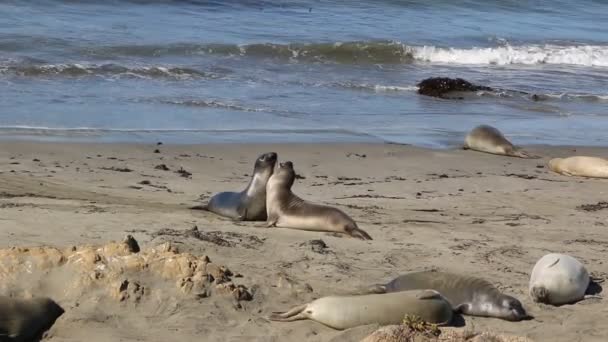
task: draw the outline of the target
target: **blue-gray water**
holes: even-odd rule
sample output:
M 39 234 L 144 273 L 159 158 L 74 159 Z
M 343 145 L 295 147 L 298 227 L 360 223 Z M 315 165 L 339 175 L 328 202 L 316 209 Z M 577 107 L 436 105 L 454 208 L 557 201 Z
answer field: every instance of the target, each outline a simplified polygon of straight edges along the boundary
M 518 143 L 606 145 L 608 126 L 608 1 L 424 0 L 192 1 L 146 0 L 85 1 L 65 0 L 1 0 L 0 5 L 0 138 L 111 141 L 221 142 L 336 141 L 388 141 L 428 146 L 452 146 L 461 142 L 464 132 L 480 123 L 494 124 Z M 539 94 L 540 102 L 516 93 L 483 94 L 461 101 L 430 98 L 416 94 L 416 82 L 431 76 L 462 77 L 474 83 Z

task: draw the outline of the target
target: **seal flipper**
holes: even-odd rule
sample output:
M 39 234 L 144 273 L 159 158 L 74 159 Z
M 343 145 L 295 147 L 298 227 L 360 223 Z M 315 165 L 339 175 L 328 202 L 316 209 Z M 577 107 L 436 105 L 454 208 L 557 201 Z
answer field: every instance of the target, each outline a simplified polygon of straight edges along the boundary
M 542 157 L 535 155 L 534 155 L 524 150 L 519 147 L 514 147 L 510 154 L 508 155 L 525 159 L 539 159 Z
M 247 205 L 241 198 L 241 200 L 236 210 L 237 215 L 235 219 L 237 221 L 245 221 L 247 218 Z
M 279 216 L 275 214 L 268 214 L 267 216 L 267 220 L 266 227 L 270 228 L 271 227 L 276 227 L 277 224 L 279 219 Z
M 363 240 L 373 240 L 371 236 L 366 232 L 355 225 L 353 226 L 350 225 L 345 228 L 345 230 L 350 236 Z
M 471 304 L 469 303 L 463 303 L 453 307 L 453 310 L 458 313 L 466 314 L 470 312 L 471 308 Z
M 583 300 L 594 299 L 603 299 L 603 296 L 599 295 L 586 294 L 585 296 L 584 294 Z
M 208 203 L 206 204 L 197 205 L 190 207 L 189 208 L 189 209 L 194 210 L 198 210 L 209 211 L 209 207 Z
M 547 304 L 549 303 L 549 292 L 545 287 L 541 286 L 533 286 L 530 290 L 530 295 L 535 302 L 537 302 Z
M 274 321 L 289 322 L 299 320 L 307 319 L 308 317 L 304 312 L 308 304 L 302 304 L 304 305 L 297 306 L 293 308 L 286 312 L 274 312 L 270 315 L 269 315 L 268 319 Z
M 418 300 L 419 299 L 423 300 L 428 299 L 436 299 L 443 298 L 443 296 L 437 291 L 431 289 L 428 289 L 424 290 L 416 296 Z

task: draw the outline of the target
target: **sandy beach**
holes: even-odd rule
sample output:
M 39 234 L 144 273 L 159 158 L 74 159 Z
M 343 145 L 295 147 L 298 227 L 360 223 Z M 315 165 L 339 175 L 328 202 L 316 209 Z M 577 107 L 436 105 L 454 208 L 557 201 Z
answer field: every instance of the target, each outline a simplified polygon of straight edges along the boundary
M 461 150 L 434 150 L 394 144 L 281 144 L 165 145 L 4 142 L 0 155 L 0 248 L 42 246 L 67 247 L 85 245 L 103 245 L 132 235 L 144 250 L 169 241 L 176 249 L 227 267 L 233 275 L 230 281 L 246 287 L 253 297 L 242 301 L 215 291 L 204 297 L 184 294 L 170 286 L 157 285 L 151 279 L 139 279 L 154 291 L 136 301 L 119 301 L 85 292 L 74 296 L 62 286 L 46 286 L 44 273 L 25 281 L 6 282 L 1 289 L 15 295 L 23 293 L 51 296 L 66 310 L 46 336 L 47 341 L 358 341 L 376 328 L 362 327 L 340 332 L 311 321 L 284 323 L 267 321 L 266 316 L 273 311 L 281 311 L 323 296 L 345 293 L 391 279 L 406 272 L 435 269 L 483 277 L 508 294 L 518 297 L 535 320 L 514 323 L 497 319 L 466 317 L 465 329 L 526 336 L 538 341 L 602 341 L 608 336 L 608 308 L 599 298 L 557 308 L 533 303 L 527 293 L 529 274 L 538 258 L 549 252 L 567 253 L 581 260 L 595 278 L 607 279 L 608 265 L 604 263 L 608 245 L 606 206 L 590 206 L 606 200 L 608 181 L 564 176 L 550 172 L 545 165 L 551 157 L 578 155 L 606 156 L 604 148 L 527 146 L 528 150 L 544 158 L 527 160 Z M 205 211 L 188 209 L 203 202 L 217 191 L 242 190 L 249 180 L 256 156 L 269 151 L 277 152 L 281 161 L 292 160 L 299 176 L 292 190 L 304 199 L 338 207 L 354 218 L 375 240 L 363 241 L 334 234 L 264 227 L 263 222 L 233 222 Z

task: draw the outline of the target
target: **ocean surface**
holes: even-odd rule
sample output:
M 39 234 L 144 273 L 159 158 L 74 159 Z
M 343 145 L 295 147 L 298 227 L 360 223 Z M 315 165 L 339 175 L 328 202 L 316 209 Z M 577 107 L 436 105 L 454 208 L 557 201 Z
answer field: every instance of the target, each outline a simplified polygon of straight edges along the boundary
M 72 141 L 121 141 L 191 143 L 228 142 L 391 142 L 433 147 L 451 147 L 462 143 L 465 132 L 482 123 L 496 126 L 517 144 L 608 145 L 608 0 L 529 0 L 364 0 L 219 1 L 121 0 L 0 0 L 0 138 Z M 508 91 L 477 93 L 463 100 L 448 100 L 426 97 L 416 93 L 416 84 L 425 78 L 438 76 L 459 78 Z M 535 98 L 517 91 L 537 94 Z

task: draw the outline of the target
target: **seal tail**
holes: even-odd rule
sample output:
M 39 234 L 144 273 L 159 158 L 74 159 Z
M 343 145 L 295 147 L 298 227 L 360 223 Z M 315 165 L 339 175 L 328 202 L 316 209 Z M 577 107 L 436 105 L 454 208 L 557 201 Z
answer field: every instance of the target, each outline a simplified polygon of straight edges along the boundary
M 189 208 L 189 209 L 194 210 L 198 210 L 209 211 L 209 209 L 208 204 L 200 204 L 202 205 L 197 205 L 190 207 Z
M 299 320 L 307 319 L 308 318 L 303 311 L 307 308 L 307 304 L 302 304 L 304 305 L 297 306 L 293 308 L 286 312 L 274 312 L 270 315 L 269 315 L 268 319 L 273 321 L 288 322 Z
M 346 231 L 350 236 L 363 240 L 373 240 L 371 236 L 368 233 L 354 225 L 355 226 L 347 227 Z
M 522 158 L 525 159 L 538 159 L 542 157 L 530 153 L 524 150 L 517 148 L 510 153 L 511 156 Z

